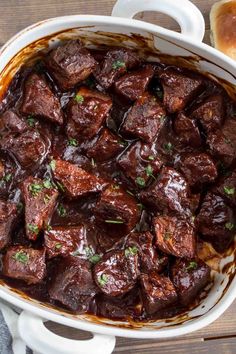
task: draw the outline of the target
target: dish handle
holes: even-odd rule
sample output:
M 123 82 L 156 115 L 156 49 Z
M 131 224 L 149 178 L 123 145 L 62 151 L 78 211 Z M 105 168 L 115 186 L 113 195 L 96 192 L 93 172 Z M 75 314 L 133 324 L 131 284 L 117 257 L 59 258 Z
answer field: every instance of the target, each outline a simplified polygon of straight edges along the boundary
M 74 340 L 65 338 L 60 336 L 53 333 L 45 327 L 43 319 L 33 314 L 23 310 L 19 317 L 18 323 L 18 327 L 19 333 L 21 337 L 27 345 L 37 353 L 44 354 L 111 354 L 115 346 L 115 337 L 106 335 L 97 334 L 93 334 L 93 338 L 88 340 Z
M 189 37 L 193 40 L 202 41 L 205 31 L 205 22 L 202 14 L 198 8 L 189 0 L 183 0 L 179 1 L 175 0 L 118 0 L 114 6 L 112 12 L 112 16 L 128 18 L 132 18 L 138 13 L 144 11 L 157 11 L 168 15 L 176 20 L 180 26 L 182 34 Z

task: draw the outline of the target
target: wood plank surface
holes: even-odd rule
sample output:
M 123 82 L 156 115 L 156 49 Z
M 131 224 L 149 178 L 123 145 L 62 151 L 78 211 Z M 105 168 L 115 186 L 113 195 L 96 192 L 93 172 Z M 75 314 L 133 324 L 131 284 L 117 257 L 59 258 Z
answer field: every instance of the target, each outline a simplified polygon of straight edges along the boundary
M 186 354 L 206 354 L 210 353 L 219 354 L 236 354 L 236 308 L 235 303 L 225 312 L 224 315 L 212 324 L 201 330 L 185 336 L 168 340 L 145 340 L 118 338 L 114 353 L 128 354 L 132 353 L 143 354 L 152 354 L 156 353 L 169 354 L 173 353 Z M 110 15 L 113 6 L 115 2 L 114 0 L 66 0 L 62 1 L 54 0 L 0 0 L 0 46 L 4 44 L 9 38 L 20 30 L 29 25 L 38 21 L 52 17 L 74 14 L 89 14 Z M 148 12 L 138 14 L 136 18 L 166 27 L 175 30 L 179 30 L 178 24 L 167 16 L 157 13 Z M 47 323 L 47 327 L 56 333 L 69 338 L 76 339 L 87 339 L 92 336 L 87 333 L 69 328 L 53 323 Z M 204 16 L 206 24 L 206 33 L 204 41 L 209 44 L 209 13 L 211 6 L 217 1 L 211 0 L 193 0 L 202 12 Z M 181 7 L 181 0 L 175 0 L 180 2 Z

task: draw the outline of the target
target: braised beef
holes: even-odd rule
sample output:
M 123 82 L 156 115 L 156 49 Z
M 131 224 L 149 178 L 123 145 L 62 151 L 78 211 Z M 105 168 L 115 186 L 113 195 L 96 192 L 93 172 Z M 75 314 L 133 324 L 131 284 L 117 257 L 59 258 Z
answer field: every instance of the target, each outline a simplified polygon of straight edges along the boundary
M 22 65 L 7 88 L 5 83 L 0 105 L 0 257 L 2 261 L 0 280 L 38 300 L 74 313 L 83 313 L 128 321 L 145 321 L 176 316 L 198 305 L 202 297 L 211 285 L 210 268 L 198 258 L 205 260 L 216 271 L 220 259 L 231 252 L 235 233 L 236 201 L 236 121 L 235 117 L 236 105 L 223 86 L 205 75 L 175 66 L 158 61 L 148 62 L 135 51 L 121 47 L 86 48 L 78 38 L 58 44 Z

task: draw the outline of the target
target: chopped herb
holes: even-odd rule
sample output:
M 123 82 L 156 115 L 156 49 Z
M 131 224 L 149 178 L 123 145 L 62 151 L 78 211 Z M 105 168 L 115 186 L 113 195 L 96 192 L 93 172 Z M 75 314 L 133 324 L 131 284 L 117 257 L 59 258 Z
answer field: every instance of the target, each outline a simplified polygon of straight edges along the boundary
M 231 231 L 234 227 L 234 224 L 232 223 L 228 222 L 225 224 L 225 228 L 226 228 Z
M 66 210 L 62 204 L 59 204 L 57 208 L 58 215 L 62 217 L 65 217 L 67 213 Z
M 62 248 L 62 244 L 60 243 L 56 243 L 55 245 L 55 249 L 58 250 L 60 250 Z
M 44 180 L 43 183 L 43 187 L 47 189 L 51 189 L 52 188 L 52 184 L 50 180 L 48 179 L 46 180 Z
M 100 255 L 96 254 L 95 254 L 89 258 L 89 261 L 94 264 L 95 264 L 99 262 L 101 258 Z
M 74 257 L 81 255 L 80 251 L 78 250 L 77 250 L 71 254 L 73 255 L 71 256 L 76 256 Z
M 132 246 L 134 247 L 129 247 L 126 249 L 125 250 L 125 255 L 126 257 L 133 256 L 137 254 L 138 250 L 136 246 Z
M 121 220 L 105 220 L 106 223 L 111 224 L 122 224 L 125 222 Z
M 149 157 L 148 155 L 148 159 L 152 161 L 155 159 L 154 156 L 150 155 Z
M 108 281 L 108 276 L 105 274 L 103 274 L 99 276 L 98 279 L 98 283 L 102 286 L 106 285 L 106 284 Z
M 96 165 L 95 161 L 92 157 L 91 162 L 92 167 L 95 167 Z
M 65 189 L 63 185 L 59 182 L 57 182 L 57 185 L 59 189 L 63 192 L 65 192 Z
M 25 251 L 21 250 L 19 252 L 15 253 L 16 254 L 12 256 L 13 259 L 21 263 L 26 264 L 27 264 L 29 260 L 29 256 Z
M 52 226 L 48 224 L 46 226 L 46 230 L 49 231 L 53 230 L 52 229 Z
M 235 188 L 233 187 L 224 186 L 224 190 L 225 194 L 230 195 L 234 195 L 235 191 Z
M 94 255 L 94 251 L 92 247 L 93 246 L 88 246 L 86 247 L 85 248 L 85 253 L 87 257 L 88 258 Z
M 139 177 L 137 177 L 135 181 L 137 185 L 141 186 L 139 187 L 144 187 L 146 183 L 144 179 L 145 178 Z
M 172 153 L 173 147 L 172 143 L 168 142 L 169 143 L 165 143 L 163 146 L 166 151 L 166 152 L 171 153 Z
M 172 237 L 172 233 L 169 231 L 165 231 L 163 237 L 164 240 L 167 240 L 171 238 Z
M 144 205 L 142 203 L 138 203 L 137 205 L 142 211 L 144 209 Z
M 77 94 L 74 98 L 77 103 L 82 104 L 84 100 L 84 97 L 81 95 Z
M 77 140 L 73 138 L 69 138 L 68 142 L 69 146 L 72 146 L 77 147 L 78 145 L 78 141 Z
M 151 165 L 148 165 L 145 170 L 146 171 L 146 175 L 149 177 L 151 177 L 155 179 L 156 179 L 154 175 L 153 174 L 153 169 Z
M 118 185 L 114 185 L 116 184 L 112 185 L 112 189 L 116 190 L 120 189 L 120 186 Z
M 189 264 L 186 268 L 186 270 L 192 270 L 196 269 L 198 265 L 197 264 L 195 261 L 191 261 L 190 263 L 189 261 Z
M 27 224 L 27 229 L 33 233 L 37 235 L 39 232 L 38 226 L 33 224 Z
M 119 60 L 115 61 L 112 65 L 112 68 L 116 70 L 120 68 L 126 68 L 126 66 L 125 62 Z
M 35 120 L 31 114 L 30 117 L 29 115 L 27 119 L 27 123 L 30 127 L 34 127 L 35 125 Z
M 45 204 L 48 204 L 49 200 L 50 202 L 51 197 L 47 194 L 43 197 L 45 198 L 43 199 Z
M 39 184 L 37 183 L 33 183 L 29 185 L 29 190 L 34 198 L 36 196 L 42 191 L 43 187 L 41 184 Z
M 51 160 L 51 163 L 50 161 L 49 165 L 53 171 L 55 170 L 56 166 L 56 161 L 55 160 Z
M 126 190 L 126 191 L 129 195 L 134 196 L 134 195 L 130 190 Z

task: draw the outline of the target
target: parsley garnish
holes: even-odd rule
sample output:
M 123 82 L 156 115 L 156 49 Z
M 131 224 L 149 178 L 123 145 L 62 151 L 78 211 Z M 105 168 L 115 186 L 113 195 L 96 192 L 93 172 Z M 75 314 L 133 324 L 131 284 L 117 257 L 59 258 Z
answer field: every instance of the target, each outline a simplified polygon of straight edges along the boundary
M 77 94 L 74 98 L 75 100 L 78 104 L 82 104 L 84 100 L 84 97 L 81 95 Z
M 21 263 L 26 264 L 27 264 L 29 260 L 29 256 L 25 251 L 21 250 L 19 252 L 15 253 L 16 254 L 12 256 L 13 259 Z
M 51 197 L 47 194 L 43 197 L 45 198 L 43 199 L 45 204 L 48 204 L 49 200 L 50 202 Z
M 43 187 L 47 189 L 51 189 L 52 188 L 52 184 L 50 180 L 48 179 L 46 180 L 44 180 L 43 183 Z
M 197 268 L 198 265 L 197 264 L 195 261 L 191 261 L 190 263 L 189 261 L 189 264 L 186 268 L 186 270 L 192 270 L 193 268 L 193 270 Z
M 129 195 L 134 196 L 134 195 L 130 190 L 126 190 L 126 191 Z
M 29 190 L 34 198 L 36 196 L 42 191 L 43 187 L 41 184 L 37 183 L 33 183 L 29 185 Z
M 73 138 L 69 138 L 68 142 L 69 146 L 77 147 L 78 145 L 78 141 L 77 140 Z
M 233 187 L 224 186 L 224 190 L 225 194 L 230 195 L 234 195 L 235 191 L 235 188 Z
M 169 143 L 165 143 L 163 146 L 167 153 L 168 152 L 170 155 L 172 153 L 173 147 L 172 143 L 168 142 Z
M 125 222 L 121 220 L 110 220 L 108 219 L 104 221 L 109 224 L 122 224 Z
M 63 192 L 65 192 L 65 188 L 64 187 L 61 183 L 57 181 L 57 185 L 59 189 Z
M 137 177 L 135 181 L 137 185 L 141 186 L 139 187 L 144 187 L 146 183 L 144 179 L 145 178 L 139 177 Z
M 66 210 L 62 204 L 59 204 L 57 208 L 58 215 L 62 217 L 65 217 L 67 213 Z
M 27 229 L 33 233 L 37 235 L 39 232 L 38 226 L 33 224 L 27 224 Z
M 133 256 L 137 254 L 138 250 L 136 246 L 132 246 L 134 247 L 129 247 L 126 249 L 125 250 L 125 255 L 126 257 Z
M 155 159 L 154 156 L 150 155 L 149 157 L 148 155 L 148 159 L 151 161 L 153 161 Z
M 51 166 L 52 171 L 54 171 L 56 167 L 56 161 L 55 160 L 51 160 L 51 162 L 49 164 L 50 168 Z
M 27 123 L 30 127 L 34 127 L 35 125 L 35 120 L 31 114 L 30 117 L 29 115 L 27 119 Z
M 58 250 L 60 250 L 62 248 L 62 244 L 60 243 L 56 243 L 55 245 L 55 249 Z
M 119 60 L 115 61 L 112 65 L 112 68 L 116 70 L 120 68 L 126 68 L 126 66 L 125 62 Z
M 234 224 L 230 222 L 228 222 L 225 224 L 225 228 L 226 228 L 231 231 L 234 227 Z
M 108 276 L 105 274 L 103 274 L 99 276 L 98 279 L 98 283 L 102 286 L 106 285 L 106 284 L 108 281 Z
M 89 246 L 85 248 L 85 252 L 88 259 L 91 263 L 96 264 L 100 259 L 101 258 L 100 255 L 94 253 L 94 251 L 92 247 L 90 246 Z
M 149 177 L 153 177 L 151 178 L 156 179 L 154 175 L 153 174 L 153 169 L 151 165 L 148 165 L 145 170 L 146 171 L 146 175 Z
M 95 254 L 89 258 L 89 261 L 94 264 L 95 264 L 99 262 L 101 258 L 100 255 L 96 254 Z

